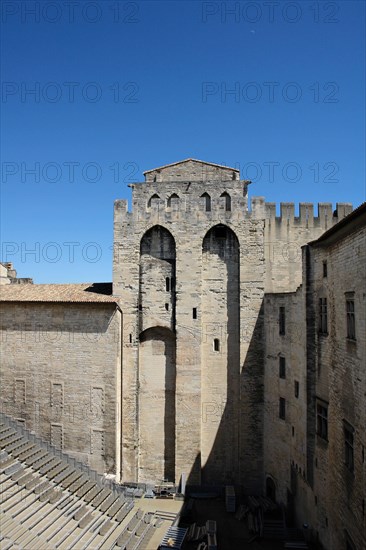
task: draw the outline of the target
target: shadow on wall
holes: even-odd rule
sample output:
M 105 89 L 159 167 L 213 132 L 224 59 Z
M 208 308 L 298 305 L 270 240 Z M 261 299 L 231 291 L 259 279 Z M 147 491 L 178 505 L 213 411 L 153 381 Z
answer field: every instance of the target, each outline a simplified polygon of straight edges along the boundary
M 140 336 L 140 370 L 139 377 L 140 385 L 138 410 L 139 414 L 139 438 L 140 442 L 139 463 L 139 475 L 144 479 L 174 479 L 175 457 L 175 424 L 176 420 L 175 407 L 176 361 L 176 343 L 175 334 L 168 329 L 161 327 L 156 327 L 145 330 Z
M 263 302 L 259 303 L 254 328 L 250 328 L 253 323 L 253 318 L 240 321 L 240 252 L 238 239 L 232 230 L 225 226 L 217 225 L 208 232 L 203 242 L 202 315 L 202 327 L 211 326 L 213 317 L 216 321 L 213 330 L 208 330 L 202 344 L 202 362 L 201 455 L 197 456 L 187 480 L 187 485 L 220 486 L 228 484 L 241 485 L 246 493 L 261 493 L 263 489 L 263 380 L 264 374 L 263 351 Z M 240 346 L 242 342 L 246 352 L 244 362 L 240 365 Z M 240 325 L 245 327 L 245 334 L 249 334 L 250 338 L 241 338 Z M 250 288 L 244 300 L 251 299 Z
M 203 240 L 201 311 L 202 342 L 201 347 L 201 415 L 199 419 L 201 434 L 200 451 L 187 474 L 187 485 L 222 486 L 227 484 L 242 485 L 246 492 L 257 493 L 262 492 L 263 416 L 263 316 L 261 301 L 257 298 L 258 310 L 252 311 L 256 288 L 240 286 L 240 250 L 237 235 L 228 227 L 221 224 L 210 229 Z M 175 242 L 171 234 L 163 227 L 155 226 L 146 233 L 141 242 L 140 285 L 140 300 L 144 310 L 140 320 L 138 425 L 139 429 L 139 479 L 154 481 L 158 479 L 175 480 L 176 402 L 176 341 L 174 329 L 175 287 L 169 281 L 175 280 Z M 164 302 L 171 300 L 172 310 L 162 311 L 160 296 L 165 296 Z M 186 406 L 187 426 L 191 424 L 189 405 Z M 240 363 L 240 347 L 245 356 L 244 364 Z M 239 317 L 248 311 L 248 320 Z M 240 326 L 244 327 L 244 335 L 240 331 Z

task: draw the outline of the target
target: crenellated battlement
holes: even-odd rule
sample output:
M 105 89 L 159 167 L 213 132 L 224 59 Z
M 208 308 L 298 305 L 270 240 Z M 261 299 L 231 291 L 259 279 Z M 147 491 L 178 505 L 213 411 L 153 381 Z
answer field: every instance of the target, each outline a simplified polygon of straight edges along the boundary
M 336 207 L 334 211 L 332 203 L 317 203 L 317 216 L 315 212 L 314 204 L 306 202 L 299 203 L 299 215 L 295 217 L 295 203 L 291 202 L 280 202 L 280 216 L 277 216 L 277 205 L 273 202 L 265 202 L 264 197 L 252 197 L 249 201 L 248 205 L 252 216 L 256 219 L 264 219 L 271 223 L 291 225 L 311 226 L 319 226 L 323 227 L 333 225 L 353 211 L 352 204 L 348 203 L 336 203 Z

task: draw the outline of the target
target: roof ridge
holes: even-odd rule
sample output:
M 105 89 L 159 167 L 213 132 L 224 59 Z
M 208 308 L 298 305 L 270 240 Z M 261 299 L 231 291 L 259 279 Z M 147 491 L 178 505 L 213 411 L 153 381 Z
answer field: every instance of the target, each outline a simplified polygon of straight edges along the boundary
M 180 164 L 186 162 L 192 161 L 211 166 L 213 166 L 229 170 L 231 171 L 240 172 L 240 170 L 236 168 L 206 161 L 201 160 L 193 158 L 189 158 L 160 166 L 143 172 L 144 175 L 151 172 L 165 168 L 166 168 Z

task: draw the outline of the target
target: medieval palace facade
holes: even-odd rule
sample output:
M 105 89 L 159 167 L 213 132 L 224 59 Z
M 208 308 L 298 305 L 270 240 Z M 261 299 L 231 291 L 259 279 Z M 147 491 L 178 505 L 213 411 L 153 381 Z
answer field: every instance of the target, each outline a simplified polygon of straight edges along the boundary
M 319 204 L 315 215 L 312 203 L 301 203 L 297 217 L 293 203 L 282 203 L 279 217 L 275 205 L 259 197 L 248 198 L 249 181 L 242 181 L 236 169 L 190 159 L 145 172 L 145 182 L 132 185 L 132 207 L 124 200 L 115 201 L 113 283 L 50 285 L 21 284 L 6 267 L 1 289 L 2 369 L 2 409 L 39 435 L 100 472 L 116 473 L 117 480 L 147 483 L 187 480 L 187 486 L 215 486 L 234 485 L 244 494 L 267 494 L 291 510 L 298 525 L 305 523 L 326 549 L 366 548 L 365 486 L 366 406 L 366 204 L 353 211 L 350 204 Z

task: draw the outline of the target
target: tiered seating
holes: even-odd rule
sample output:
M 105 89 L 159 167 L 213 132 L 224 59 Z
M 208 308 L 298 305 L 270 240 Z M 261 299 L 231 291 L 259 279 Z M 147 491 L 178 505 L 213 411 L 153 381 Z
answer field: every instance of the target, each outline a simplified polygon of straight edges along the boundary
M 113 549 L 136 550 L 144 548 L 155 532 L 157 519 L 152 513 L 134 509 L 134 501 L 113 485 L 105 486 L 102 478 L 74 460 L 48 446 L 29 434 L 26 429 L 17 429 L 17 424 L 2 413 L 0 419 L 0 472 L 1 520 L 2 530 L 0 541 L 2 549 L 19 547 L 28 549 L 53 548 L 64 550 L 79 549 Z

